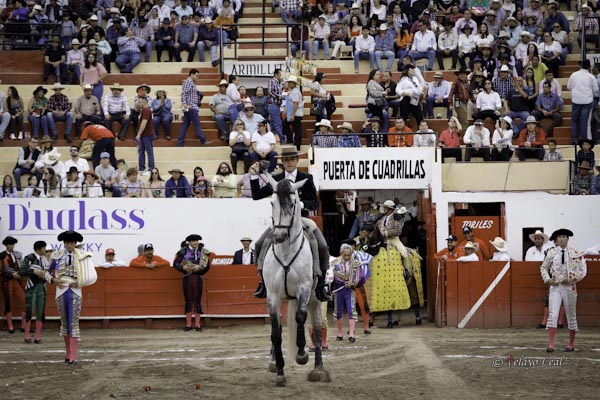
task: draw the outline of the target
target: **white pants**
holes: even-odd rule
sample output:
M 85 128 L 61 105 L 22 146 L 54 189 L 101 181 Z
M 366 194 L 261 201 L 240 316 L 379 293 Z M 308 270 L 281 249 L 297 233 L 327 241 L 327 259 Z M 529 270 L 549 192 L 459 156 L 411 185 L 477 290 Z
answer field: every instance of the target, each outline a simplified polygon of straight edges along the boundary
M 563 304 L 567 318 L 568 328 L 570 330 L 578 331 L 578 328 L 576 316 L 576 310 L 577 294 L 575 285 L 567 284 L 560 284 L 557 286 L 550 286 L 549 291 L 549 314 L 547 324 L 547 328 L 556 328 L 561 304 Z

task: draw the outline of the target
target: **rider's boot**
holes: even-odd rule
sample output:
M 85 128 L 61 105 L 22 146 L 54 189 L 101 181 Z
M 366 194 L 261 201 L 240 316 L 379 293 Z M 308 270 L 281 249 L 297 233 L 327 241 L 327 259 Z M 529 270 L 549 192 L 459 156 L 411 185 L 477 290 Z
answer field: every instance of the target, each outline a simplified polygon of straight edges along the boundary
M 259 271 L 259 275 L 261 276 L 261 280 L 257 289 L 253 295 L 253 297 L 258 298 L 265 298 L 267 297 L 266 286 L 264 285 L 264 281 L 262 278 L 262 271 Z

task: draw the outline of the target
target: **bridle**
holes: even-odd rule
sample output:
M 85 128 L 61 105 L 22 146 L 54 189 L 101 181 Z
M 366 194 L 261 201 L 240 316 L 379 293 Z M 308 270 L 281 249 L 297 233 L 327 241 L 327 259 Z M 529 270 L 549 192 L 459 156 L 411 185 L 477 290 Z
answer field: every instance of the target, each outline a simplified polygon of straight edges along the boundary
M 290 221 L 289 225 L 276 224 L 275 220 L 272 216 L 273 229 L 286 229 L 287 231 L 288 237 L 290 241 L 290 244 L 294 244 L 298 239 L 302 233 L 302 229 L 299 230 L 299 232 L 293 240 L 291 237 L 291 228 L 293 227 L 296 215 L 297 200 L 293 205 L 291 212 L 292 217 Z M 283 209 L 280 204 L 279 223 L 282 219 L 283 213 L 284 213 Z M 273 191 L 274 195 L 278 193 L 277 191 Z

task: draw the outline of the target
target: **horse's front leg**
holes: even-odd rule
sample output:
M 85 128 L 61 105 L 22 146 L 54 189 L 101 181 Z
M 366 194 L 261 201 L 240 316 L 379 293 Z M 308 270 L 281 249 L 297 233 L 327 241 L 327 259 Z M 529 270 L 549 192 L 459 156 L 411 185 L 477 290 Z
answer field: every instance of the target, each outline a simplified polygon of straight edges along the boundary
M 315 362 L 314 369 L 308 373 L 308 380 L 315 382 L 329 382 L 331 381 L 329 373 L 324 368 L 322 357 L 322 338 L 320 329 L 313 329 L 313 334 L 312 339 L 315 344 Z M 323 316 L 321 310 L 321 302 L 317 299 L 315 295 L 312 295 L 308 306 L 310 311 L 313 327 L 322 327 L 322 319 L 327 317 Z
M 305 325 L 307 317 L 307 306 L 310 294 L 309 290 L 302 290 L 298 297 L 298 308 L 296 312 L 297 333 L 296 340 L 297 349 L 296 362 L 301 365 L 305 365 L 308 361 L 309 357 L 308 353 L 305 350 L 306 341 L 305 332 Z
M 274 301 L 273 303 L 269 301 L 269 312 L 271 320 L 272 330 L 271 334 L 272 348 L 272 353 L 271 360 L 274 354 L 275 362 L 275 372 L 277 373 L 275 385 L 278 386 L 286 386 L 286 381 L 284 371 L 284 360 L 281 347 L 282 341 L 282 331 L 280 321 L 280 301 Z M 269 366 L 269 370 L 273 370 L 271 364 Z

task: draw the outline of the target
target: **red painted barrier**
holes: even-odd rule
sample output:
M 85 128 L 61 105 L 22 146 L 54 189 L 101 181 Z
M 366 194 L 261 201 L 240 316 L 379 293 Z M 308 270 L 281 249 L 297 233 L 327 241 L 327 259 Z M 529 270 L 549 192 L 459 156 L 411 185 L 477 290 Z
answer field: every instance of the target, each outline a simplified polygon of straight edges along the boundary
M 509 270 L 468 322 L 466 328 L 487 328 L 532 327 L 541 322 L 547 288 L 540 278 L 540 262 L 513 262 Z M 448 261 L 446 265 L 445 286 L 445 295 L 438 287 L 438 294 L 443 296 L 441 300 L 446 302 L 437 313 L 446 313 L 447 325 L 456 327 L 467 314 L 489 286 L 504 266 L 505 262 L 473 262 L 467 263 Z M 580 326 L 600 326 L 600 261 L 588 261 L 588 275 L 578 286 L 577 318 Z M 441 321 L 439 314 L 436 320 Z

